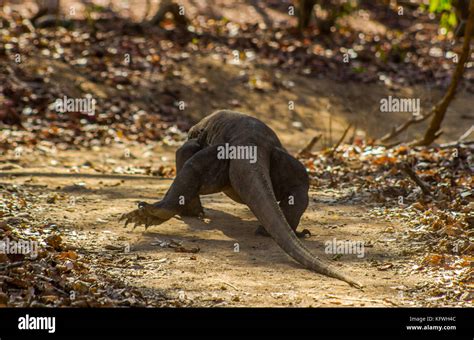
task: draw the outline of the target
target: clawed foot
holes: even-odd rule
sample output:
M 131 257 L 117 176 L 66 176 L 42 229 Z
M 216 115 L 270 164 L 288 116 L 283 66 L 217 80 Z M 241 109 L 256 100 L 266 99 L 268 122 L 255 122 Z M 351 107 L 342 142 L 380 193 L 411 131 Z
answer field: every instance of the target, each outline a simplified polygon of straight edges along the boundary
M 264 236 L 268 237 L 271 236 L 265 229 L 262 225 L 258 226 L 256 230 L 255 229 L 255 234 L 260 236 Z M 301 231 L 295 231 L 296 236 L 300 238 L 304 238 L 309 237 L 311 236 L 311 232 L 307 229 L 305 229 Z
M 134 225 L 133 229 L 135 229 L 137 226 L 144 225 L 145 230 L 150 226 L 154 225 L 158 225 L 164 222 L 173 216 L 174 214 L 171 212 L 153 205 L 143 202 L 139 202 L 138 208 L 128 213 L 124 214 L 120 217 L 119 221 L 125 221 L 125 228 L 128 224 L 133 223 Z

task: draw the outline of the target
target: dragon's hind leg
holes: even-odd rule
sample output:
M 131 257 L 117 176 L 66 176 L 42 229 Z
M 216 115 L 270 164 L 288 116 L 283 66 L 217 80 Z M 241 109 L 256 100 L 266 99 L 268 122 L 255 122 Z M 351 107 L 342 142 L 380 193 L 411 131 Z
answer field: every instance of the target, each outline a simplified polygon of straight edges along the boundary
M 275 147 L 272 151 L 270 165 L 270 175 L 275 196 L 284 215 L 288 223 L 298 237 L 304 237 L 310 234 L 309 230 L 305 229 L 301 231 L 296 231 L 301 218 L 308 205 L 309 197 L 308 199 L 309 181 L 305 167 L 296 159 L 280 148 Z M 257 228 L 256 233 L 267 236 L 268 234 L 262 226 Z

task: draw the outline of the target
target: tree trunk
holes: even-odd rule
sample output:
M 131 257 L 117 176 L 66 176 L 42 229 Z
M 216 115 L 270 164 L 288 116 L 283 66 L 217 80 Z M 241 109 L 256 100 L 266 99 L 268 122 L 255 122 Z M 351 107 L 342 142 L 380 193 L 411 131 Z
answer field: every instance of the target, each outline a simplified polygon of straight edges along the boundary
M 298 27 L 300 31 L 301 31 L 308 27 L 313 11 L 313 8 L 316 3 L 316 0 L 301 0 L 299 1 L 298 12 Z
M 453 0 L 453 6 L 455 9 L 456 16 L 458 21 L 458 23 L 457 27 L 455 31 L 457 37 L 462 37 L 465 33 L 466 22 L 467 22 L 469 14 L 469 0 Z
M 455 70 L 449 87 L 447 92 L 443 98 L 433 109 L 434 115 L 426 132 L 423 139 L 411 143 L 412 146 L 426 146 L 431 144 L 434 140 L 440 136 L 442 132 L 440 131 L 441 125 L 446 113 L 448 107 L 455 95 L 458 84 L 463 75 L 465 65 L 469 58 L 470 54 L 470 43 L 474 27 L 474 0 L 470 0 L 469 15 L 465 31 L 463 46 L 461 55 Z

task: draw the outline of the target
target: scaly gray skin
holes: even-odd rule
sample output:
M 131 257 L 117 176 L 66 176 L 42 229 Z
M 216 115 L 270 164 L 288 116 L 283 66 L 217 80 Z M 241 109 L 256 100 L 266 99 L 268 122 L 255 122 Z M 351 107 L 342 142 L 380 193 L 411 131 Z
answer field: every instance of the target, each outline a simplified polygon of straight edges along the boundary
M 206 117 L 190 129 L 187 142 L 176 152 L 176 161 L 177 175 L 170 188 L 162 200 L 152 204 L 140 202 L 139 208 L 121 217 L 125 224 L 132 223 L 145 226 L 158 225 L 176 215 L 189 216 L 200 216 L 203 212 L 199 196 L 219 192 L 223 192 L 236 201 L 247 205 L 264 227 L 257 230 L 260 234 L 269 234 L 284 251 L 305 267 L 321 274 L 342 280 L 357 288 L 361 286 L 312 254 L 298 238 L 307 235 L 310 231 L 297 232 L 296 228 L 308 204 L 309 179 L 306 170 L 301 163 L 286 152 L 275 133 L 266 125 L 257 119 L 237 112 L 221 110 Z M 253 164 L 247 159 L 217 159 L 218 147 L 226 144 L 237 146 L 257 146 L 257 161 Z

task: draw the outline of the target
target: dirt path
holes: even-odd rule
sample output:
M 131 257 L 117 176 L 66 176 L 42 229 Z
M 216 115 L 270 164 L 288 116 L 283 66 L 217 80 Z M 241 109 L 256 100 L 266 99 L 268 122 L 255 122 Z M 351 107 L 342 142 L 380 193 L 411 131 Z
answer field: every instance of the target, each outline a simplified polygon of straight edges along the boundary
M 158 126 L 165 111 L 163 103 L 174 108 L 178 100 L 186 105 L 178 111 L 179 118 L 197 120 L 217 109 L 230 108 L 255 115 L 273 128 L 289 151 L 293 153 L 305 145 L 315 134 L 323 134 L 317 147 L 332 147 L 349 124 L 355 125 L 354 139 L 380 138 L 393 127 L 407 120 L 410 113 L 380 113 L 380 99 L 392 96 L 403 98 L 420 98 L 425 113 L 444 92 L 429 82 L 412 86 L 396 86 L 380 71 L 386 82 L 366 83 L 335 80 L 322 74 L 288 72 L 272 67 L 269 61 L 243 46 L 238 61 L 231 53 L 219 53 L 221 46 L 217 43 L 215 51 L 186 53 L 182 49 L 167 47 L 154 52 L 164 70 L 152 68 L 133 74 L 117 63 L 109 70 L 125 72 L 131 79 L 130 86 L 117 86 L 115 78 L 91 77 L 102 65 L 97 58 L 97 68 L 80 67 L 39 53 L 32 53 L 24 62 L 21 69 L 33 79 L 50 77 L 48 81 L 69 96 L 78 97 L 91 92 L 104 104 L 101 112 L 136 113 L 136 134 L 127 135 L 127 129 L 100 130 L 100 134 L 88 133 L 84 139 L 90 145 L 101 145 L 115 139 L 116 144 L 79 150 L 62 149 L 50 141 L 63 130 L 55 127 L 53 133 L 47 131 L 25 140 L 25 149 L 17 156 L 12 149 L 0 155 L 0 188 L 14 185 L 27 189 L 36 199 L 31 211 L 19 211 L 31 219 L 56 225 L 65 242 L 75 246 L 78 255 L 89 258 L 97 271 L 119 279 L 149 296 L 163 295 L 167 304 L 198 306 L 392 306 L 440 305 L 438 297 L 425 295 L 425 287 L 435 281 L 431 274 L 418 268 L 424 254 L 414 253 L 404 235 L 410 233 L 410 226 L 383 210 L 383 205 L 366 201 L 337 185 L 334 190 L 322 190 L 312 186 L 310 204 L 301 222 L 301 228 L 308 228 L 313 236 L 303 241 L 314 253 L 324 258 L 329 258 L 366 287 L 363 291 L 353 289 L 346 284 L 305 270 L 287 256 L 271 239 L 253 235 L 258 223 L 247 207 L 238 205 L 222 194 L 202 198 L 207 216 L 205 220 L 176 218 L 149 230 L 125 228 L 117 221 L 120 215 L 135 208 L 138 201 L 152 202 L 163 196 L 173 178 L 175 143 L 133 144 L 123 141 L 142 134 L 142 125 Z M 215 9 L 215 14 L 251 24 L 272 21 L 295 25 L 285 11 L 237 2 L 217 0 L 205 4 L 183 1 L 189 17 Z M 472 123 L 472 93 L 461 87 L 458 94 L 450 106 L 439 142 L 456 141 Z M 335 240 L 364 241 L 364 257 L 353 254 L 334 256 L 325 253 L 325 242 Z M 119 13 L 141 22 L 145 14 L 145 1 L 133 1 Z M 410 140 L 421 135 L 426 126 L 426 122 L 404 131 L 399 140 Z M 357 32 L 372 26 L 361 15 Z M 318 42 L 308 46 L 317 55 L 324 45 Z M 66 9 L 73 1 L 67 0 L 62 5 Z M 154 1 L 148 16 L 157 9 Z M 27 148 L 37 142 L 34 150 Z M 109 1 L 95 1 L 106 5 Z
M 364 285 L 364 291 L 357 290 L 342 282 L 315 274 L 302 268 L 281 251 L 271 239 L 253 235 L 258 223 L 247 207 L 235 203 L 222 194 L 203 197 L 203 203 L 207 215 L 204 220 L 175 218 L 160 226 L 153 227 L 148 230 L 125 228 L 117 220 L 121 214 L 135 208 L 137 201 L 143 200 L 151 202 L 163 196 L 172 179 L 126 173 L 162 166 L 166 169 L 174 163 L 173 147 L 150 146 L 147 150 L 140 146 L 118 146 L 92 151 L 62 151 L 56 154 L 47 149 L 42 152 L 25 153 L 14 169 L 2 173 L 1 182 L 23 186 L 41 197 L 42 203 L 33 216 L 57 224 L 68 243 L 75 245 L 81 255 L 97 254 L 107 262 L 98 265 L 109 274 L 145 291 L 159 291 L 171 299 L 179 300 L 181 305 L 212 306 L 396 306 L 420 304 L 410 298 L 428 279 L 410 270 L 416 259 L 403 255 L 403 245 L 394 238 L 393 229 L 401 233 L 406 227 L 373 215 L 375 209 L 346 198 L 343 191 L 319 191 L 314 187 L 310 193 L 311 201 L 300 226 L 309 229 L 313 236 L 303 241 L 314 253 L 324 258 L 332 256 L 324 253 L 325 241 L 340 240 L 362 241 L 366 244 L 364 256 L 360 258 L 355 254 L 344 255 L 333 262 Z M 175 240 L 187 251 L 199 248 L 199 253 L 177 252 L 168 245 Z

